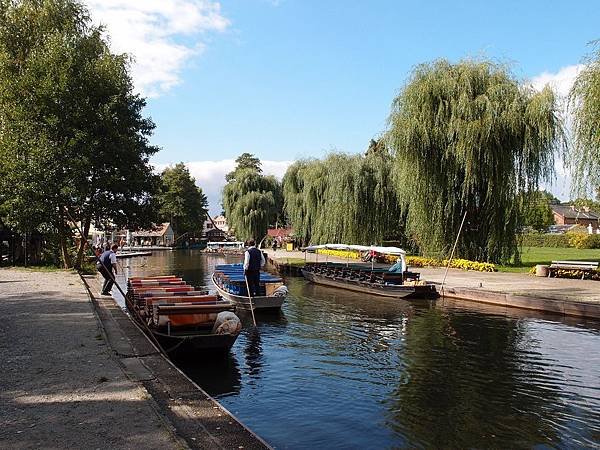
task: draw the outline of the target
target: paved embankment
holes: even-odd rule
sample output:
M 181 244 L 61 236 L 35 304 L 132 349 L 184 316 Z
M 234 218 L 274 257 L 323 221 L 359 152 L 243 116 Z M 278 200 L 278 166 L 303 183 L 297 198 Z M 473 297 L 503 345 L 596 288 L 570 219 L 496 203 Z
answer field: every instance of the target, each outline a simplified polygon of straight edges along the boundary
M 0 269 L 0 356 L 3 366 L 0 376 L 0 448 L 63 448 L 122 449 L 217 448 L 266 448 L 265 444 L 239 423 L 163 357 L 109 297 L 93 305 L 81 277 L 70 272 L 33 272 L 25 270 Z M 97 278 L 91 277 L 87 281 L 96 288 Z
M 496 273 L 478 272 L 449 269 L 443 292 L 445 296 L 455 298 L 510 307 L 516 307 L 600 319 L 600 282 L 588 280 L 536 277 L 528 274 L 495 272 Z M 445 268 L 418 268 L 417 271 L 421 273 L 421 278 L 438 285 L 438 293 L 442 293 L 440 288 L 445 272 Z M 304 258 L 304 254 L 300 252 L 273 251 L 268 250 L 269 256 L 283 262 L 292 258 Z M 329 261 L 348 262 L 343 258 L 327 257 Z M 310 262 L 316 261 L 316 256 L 312 254 L 306 259 Z M 317 259 L 324 263 L 325 257 L 321 254 Z M 376 267 L 386 267 L 388 266 L 376 263 Z M 350 264 L 359 262 L 355 260 L 348 260 Z

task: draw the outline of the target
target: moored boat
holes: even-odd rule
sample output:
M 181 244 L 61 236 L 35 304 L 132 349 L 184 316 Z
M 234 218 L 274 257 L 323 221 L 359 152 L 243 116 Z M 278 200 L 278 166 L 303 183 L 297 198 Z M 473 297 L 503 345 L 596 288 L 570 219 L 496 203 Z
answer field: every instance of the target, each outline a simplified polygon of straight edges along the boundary
M 261 271 L 260 276 L 259 291 L 259 295 L 249 298 L 242 264 L 224 264 L 216 266 L 215 271 L 212 276 L 212 280 L 218 293 L 224 298 L 236 303 L 239 308 L 246 309 L 251 309 L 250 303 L 255 311 L 278 310 L 281 308 L 287 296 L 288 291 L 281 278 L 268 273 Z
M 233 313 L 235 306 L 232 302 L 206 292 L 197 290 L 177 276 L 161 276 L 159 277 L 129 277 L 126 301 L 128 309 L 147 334 L 159 345 L 164 352 L 172 356 L 190 356 L 199 352 L 226 352 L 232 347 L 241 329 L 241 323 L 238 317 Z
M 308 247 L 304 250 L 315 251 L 322 249 L 351 250 L 371 253 L 371 257 L 375 254 L 385 254 L 398 256 L 398 272 L 374 267 L 373 262 L 369 265 L 361 264 L 348 264 L 327 262 L 323 263 L 306 263 L 302 270 L 303 277 L 314 283 L 359 292 L 388 297 L 401 298 L 433 298 L 437 297 L 435 286 L 420 279 L 420 274 L 406 270 L 405 251 L 396 247 L 383 247 L 337 244 L 327 244 Z

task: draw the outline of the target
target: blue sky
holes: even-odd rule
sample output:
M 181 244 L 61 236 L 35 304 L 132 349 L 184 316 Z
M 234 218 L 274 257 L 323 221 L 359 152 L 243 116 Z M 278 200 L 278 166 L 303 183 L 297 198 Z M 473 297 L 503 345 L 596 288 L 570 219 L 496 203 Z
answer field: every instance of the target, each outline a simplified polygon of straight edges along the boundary
M 593 1 L 568 2 L 564 1 L 443 1 L 413 2 L 393 1 L 225 0 L 220 2 L 196 0 L 88 0 L 94 16 L 106 24 L 117 50 L 138 55 L 133 74 L 141 91 L 149 96 L 147 112 L 158 125 L 152 141 L 163 149 L 153 160 L 159 167 L 180 161 L 191 163 L 192 171 L 215 204 L 223 173 L 237 155 L 247 150 L 266 161 L 270 172 L 282 172 L 289 161 L 303 157 L 320 157 L 332 149 L 350 152 L 364 151 L 370 139 L 384 131 L 391 101 L 405 83 L 414 65 L 440 58 L 489 57 L 510 64 L 516 77 L 536 83 L 555 82 L 557 90 L 566 90 L 585 54 L 590 52 L 589 42 L 600 37 L 598 26 L 600 3 Z

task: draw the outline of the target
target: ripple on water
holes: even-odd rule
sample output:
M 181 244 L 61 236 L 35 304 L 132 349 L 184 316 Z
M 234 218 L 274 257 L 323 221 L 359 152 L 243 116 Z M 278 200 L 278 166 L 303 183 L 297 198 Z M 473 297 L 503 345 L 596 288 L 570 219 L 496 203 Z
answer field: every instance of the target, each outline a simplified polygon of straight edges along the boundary
M 250 427 L 276 447 L 303 448 L 459 447 L 464 448 L 594 447 L 600 438 L 600 324 L 572 319 L 550 320 L 544 315 L 489 307 L 436 306 L 431 302 L 408 302 L 379 298 L 315 286 L 296 278 L 288 280 L 291 295 L 280 316 L 259 316 L 257 332 L 245 328 L 227 359 L 187 363 L 184 370 Z M 210 285 L 211 268 L 224 260 L 191 252 L 175 252 L 146 261 L 155 273 L 180 273 L 200 285 Z

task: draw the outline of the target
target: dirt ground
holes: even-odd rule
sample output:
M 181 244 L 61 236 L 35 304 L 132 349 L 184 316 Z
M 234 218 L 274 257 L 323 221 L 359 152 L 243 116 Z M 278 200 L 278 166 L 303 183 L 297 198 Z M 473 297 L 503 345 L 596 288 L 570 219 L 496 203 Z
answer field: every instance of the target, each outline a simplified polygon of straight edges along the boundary
M 156 411 L 156 406 L 143 388 L 129 379 L 115 360 L 102 336 L 89 299 L 79 276 L 69 272 L 35 272 L 17 269 L 0 269 L 0 358 L 2 365 L 0 376 L 0 447 L 13 449 L 44 448 L 128 449 L 133 448 L 163 449 L 182 448 L 182 444 L 171 432 Z

